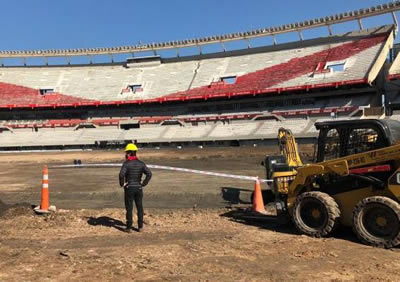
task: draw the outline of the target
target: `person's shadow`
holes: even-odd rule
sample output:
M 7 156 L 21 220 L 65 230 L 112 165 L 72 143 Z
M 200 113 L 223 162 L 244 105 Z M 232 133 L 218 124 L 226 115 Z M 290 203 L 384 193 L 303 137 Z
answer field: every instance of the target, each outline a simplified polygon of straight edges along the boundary
M 125 225 L 122 221 L 111 218 L 106 216 L 102 216 L 100 217 L 89 217 L 87 221 L 88 224 L 93 226 L 97 226 L 99 225 L 108 227 L 112 227 L 120 231 L 125 232 Z

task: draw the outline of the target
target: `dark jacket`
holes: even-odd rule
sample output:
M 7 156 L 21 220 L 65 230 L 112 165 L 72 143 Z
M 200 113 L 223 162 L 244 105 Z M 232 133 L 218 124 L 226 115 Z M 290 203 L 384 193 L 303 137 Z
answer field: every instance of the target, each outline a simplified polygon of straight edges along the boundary
M 137 160 L 126 160 L 123 164 L 119 176 L 119 181 L 121 188 L 126 182 L 128 187 L 136 188 L 140 188 L 146 186 L 150 180 L 152 176 L 152 174 L 148 167 L 142 161 L 135 159 Z M 141 180 L 144 173 L 146 176 L 143 182 Z

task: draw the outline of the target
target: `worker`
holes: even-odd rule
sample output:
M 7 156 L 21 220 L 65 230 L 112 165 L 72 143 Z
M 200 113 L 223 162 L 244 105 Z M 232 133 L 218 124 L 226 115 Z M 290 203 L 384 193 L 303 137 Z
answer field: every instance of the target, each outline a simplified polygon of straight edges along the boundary
M 137 211 L 138 223 L 138 232 L 143 232 L 143 214 L 144 214 L 142 202 L 143 198 L 143 189 L 149 182 L 152 176 L 151 172 L 144 162 L 138 160 L 136 154 L 138 149 L 136 145 L 132 143 L 126 145 L 125 151 L 126 155 L 125 154 L 126 160 L 123 164 L 119 174 L 119 182 L 120 186 L 124 188 L 124 196 L 126 212 L 126 227 L 125 231 L 130 233 L 132 229 L 133 219 L 132 221 L 133 202 L 134 200 L 136 207 Z M 142 180 L 143 174 L 147 175 L 143 181 Z

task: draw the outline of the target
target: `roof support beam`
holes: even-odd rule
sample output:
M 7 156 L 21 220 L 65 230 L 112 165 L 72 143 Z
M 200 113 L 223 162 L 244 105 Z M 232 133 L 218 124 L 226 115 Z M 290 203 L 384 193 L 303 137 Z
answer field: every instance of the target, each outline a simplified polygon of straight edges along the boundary
M 222 48 L 223 48 L 223 52 L 226 52 L 226 48 L 224 42 L 221 42 Z
M 328 31 L 330 36 L 332 36 L 332 30 L 330 25 L 327 25 Z
M 110 59 L 111 63 L 114 63 L 114 58 L 113 54 L 109 54 Z
M 357 20 L 360 30 L 363 30 L 363 26 L 362 23 L 361 18 L 358 18 Z
M 246 37 L 247 47 L 249 50 L 251 47 L 250 40 L 247 38 Z
M 298 31 L 299 38 L 302 42 L 304 40 L 303 35 L 301 30 Z
M 393 21 L 396 26 L 397 29 L 398 25 L 398 22 L 395 12 L 392 11 L 391 13 L 392 15 Z

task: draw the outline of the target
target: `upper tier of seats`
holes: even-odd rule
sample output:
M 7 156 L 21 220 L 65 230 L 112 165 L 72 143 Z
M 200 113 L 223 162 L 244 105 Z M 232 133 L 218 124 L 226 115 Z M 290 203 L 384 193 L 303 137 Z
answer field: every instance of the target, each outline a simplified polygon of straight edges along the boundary
M 388 51 L 387 46 L 393 42 L 393 26 L 387 26 L 378 28 L 350 33 L 343 35 L 252 49 L 185 58 L 163 59 L 160 64 L 104 65 L 67 66 L 15 67 L 0 67 L 0 107 L 23 107 L 27 108 L 90 105 L 96 106 L 100 104 L 111 105 L 123 103 L 139 103 L 197 99 L 207 99 L 215 97 L 228 97 L 240 95 L 254 95 L 326 87 L 337 87 L 348 84 L 359 84 L 372 82 L 381 68 Z M 51 89 L 50 93 L 43 93 L 43 89 Z

